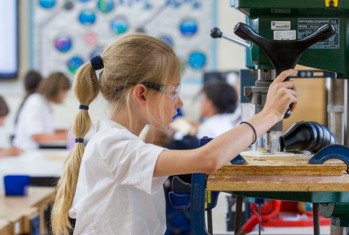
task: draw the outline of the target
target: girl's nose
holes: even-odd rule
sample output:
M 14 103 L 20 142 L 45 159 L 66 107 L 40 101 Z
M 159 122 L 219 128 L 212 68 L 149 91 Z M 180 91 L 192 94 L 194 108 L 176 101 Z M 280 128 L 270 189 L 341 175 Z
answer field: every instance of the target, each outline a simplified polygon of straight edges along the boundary
M 181 98 L 180 96 L 176 104 L 176 107 L 179 108 L 183 107 L 183 103 Z

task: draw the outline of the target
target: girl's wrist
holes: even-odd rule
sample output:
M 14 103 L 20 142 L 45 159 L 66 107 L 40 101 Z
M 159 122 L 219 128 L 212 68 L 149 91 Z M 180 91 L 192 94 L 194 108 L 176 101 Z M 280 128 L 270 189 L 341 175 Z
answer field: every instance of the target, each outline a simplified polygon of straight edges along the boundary
M 264 109 L 259 113 L 263 122 L 267 123 L 267 122 L 271 123 L 272 126 L 276 124 L 277 122 L 281 121 L 283 117 L 282 117 L 278 114 L 277 113 L 270 110 L 266 110 Z

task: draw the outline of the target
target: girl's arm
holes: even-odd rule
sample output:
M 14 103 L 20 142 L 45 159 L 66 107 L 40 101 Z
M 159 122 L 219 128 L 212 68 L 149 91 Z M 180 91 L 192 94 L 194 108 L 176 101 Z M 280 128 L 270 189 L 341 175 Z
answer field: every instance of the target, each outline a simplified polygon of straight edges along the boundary
M 228 162 L 241 152 L 245 150 L 252 142 L 254 138 L 254 133 L 251 127 L 245 124 L 243 124 L 214 139 L 204 146 L 193 150 L 166 150 L 161 153 L 156 164 L 154 171 L 154 176 L 164 176 L 180 174 L 195 173 L 199 172 L 208 173 L 218 169 Z M 265 132 L 278 122 L 282 120 L 287 109 L 291 104 L 291 110 L 294 110 L 297 100 L 297 93 L 295 90 L 295 85 L 293 81 L 283 81 L 289 76 L 296 75 L 296 71 L 292 70 L 287 70 L 280 74 L 269 87 L 267 98 L 264 109 L 253 117 L 248 122 L 254 126 L 258 136 Z
M 22 153 L 23 152 L 22 150 L 15 147 L 10 147 L 8 148 L 0 148 L 0 157 L 5 156 L 16 156 Z
M 58 133 L 50 134 L 44 134 L 46 133 L 32 135 L 32 139 L 38 143 L 41 144 L 46 144 L 51 142 L 58 141 L 67 140 L 67 133 L 65 132 L 56 132 Z

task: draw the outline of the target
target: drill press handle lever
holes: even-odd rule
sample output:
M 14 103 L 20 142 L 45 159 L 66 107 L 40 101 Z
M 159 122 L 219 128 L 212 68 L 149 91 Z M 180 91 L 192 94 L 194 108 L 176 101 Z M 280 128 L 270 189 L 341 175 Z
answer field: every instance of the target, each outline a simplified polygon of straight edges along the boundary
M 222 38 L 222 37 L 226 39 L 239 45 L 243 46 L 247 48 L 251 48 L 251 46 L 250 44 L 238 39 L 225 35 L 218 27 L 215 27 L 211 29 L 210 37 L 211 36 L 213 38 Z
M 289 69 L 293 69 L 299 61 L 304 51 L 312 45 L 318 42 L 323 41 L 330 38 L 335 34 L 335 27 L 329 24 L 324 25 L 312 34 L 304 38 L 295 40 L 274 40 L 266 38 L 262 36 L 255 32 L 252 28 L 245 24 L 240 22 L 236 25 L 234 29 L 234 33 L 238 36 L 243 39 L 251 42 L 255 44 L 261 48 L 265 53 L 276 71 L 277 76 L 283 71 Z M 289 107 L 285 114 L 284 118 L 290 117 L 291 111 Z M 289 81 L 289 78 L 285 79 Z
M 234 33 L 241 38 L 252 42 L 261 48 L 266 54 L 271 63 L 275 69 L 278 76 L 282 71 L 289 69 L 293 69 L 298 62 L 302 55 L 304 51 L 312 45 L 318 42 L 323 41 L 330 38 L 335 34 L 335 27 L 329 24 L 324 25 L 312 34 L 304 38 L 295 40 L 274 40 L 263 37 L 257 33 L 249 26 L 241 22 L 236 25 L 234 29 Z

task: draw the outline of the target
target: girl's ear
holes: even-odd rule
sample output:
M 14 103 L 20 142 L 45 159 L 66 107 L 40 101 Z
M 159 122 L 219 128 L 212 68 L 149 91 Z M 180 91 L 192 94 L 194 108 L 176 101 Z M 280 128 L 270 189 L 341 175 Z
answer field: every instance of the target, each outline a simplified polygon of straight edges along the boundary
M 132 92 L 133 98 L 136 103 L 142 106 L 144 106 L 146 102 L 147 96 L 147 88 L 142 84 L 137 84 L 134 88 Z

